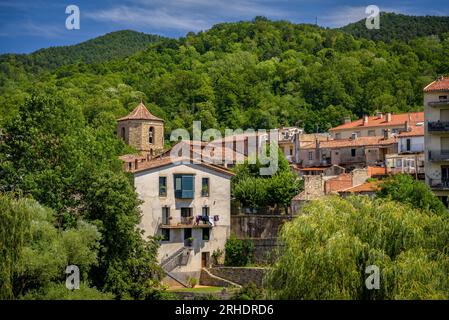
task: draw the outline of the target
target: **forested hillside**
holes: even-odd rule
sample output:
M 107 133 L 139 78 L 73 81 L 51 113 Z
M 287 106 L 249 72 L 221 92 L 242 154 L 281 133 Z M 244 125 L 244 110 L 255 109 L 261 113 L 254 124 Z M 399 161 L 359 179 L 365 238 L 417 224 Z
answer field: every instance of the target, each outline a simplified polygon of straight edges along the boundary
M 411 16 L 400 14 L 381 12 L 380 15 L 380 29 L 376 30 L 371 30 L 367 29 L 365 24 L 366 20 L 364 19 L 357 22 L 349 24 L 340 29 L 355 36 L 373 40 L 380 40 L 385 42 L 389 42 L 396 40 L 409 41 L 417 37 L 430 36 L 439 36 L 445 33 L 449 32 L 449 17 L 441 16 Z
M 388 44 L 355 37 L 342 31 L 325 29 L 309 25 L 296 25 L 285 21 L 273 22 L 257 17 L 253 22 L 228 23 L 216 25 L 206 32 L 192 33 L 178 40 L 162 40 L 129 57 L 95 64 L 81 63 L 63 66 L 53 71 L 44 72 L 35 78 L 23 69 L 5 61 L 0 64 L 1 76 L 0 121 L 11 118 L 33 89 L 42 93 L 57 91 L 69 103 L 81 109 L 89 125 L 108 119 L 110 126 L 116 118 L 131 110 L 141 99 L 148 103 L 152 112 L 166 120 L 168 132 L 175 127 L 190 127 L 193 120 L 201 120 L 205 127 L 241 127 L 270 128 L 282 125 L 301 125 L 308 131 L 323 131 L 338 124 L 345 115 L 356 117 L 379 110 L 396 112 L 418 110 L 422 107 L 422 88 L 439 74 L 449 73 L 449 36 L 416 38 L 408 42 L 396 41 Z
M 113 59 L 126 57 L 146 48 L 149 44 L 163 39 L 162 37 L 129 30 L 121 30 L 123 31 L 112 32 L 76 45 L 68 46 L 63 46 L 41 49 L 30 54 L 8 54 L 0 55 L 0 62 L 7 62 L 23 68 L 28 72 L 36 72 L 45 69 L 52 69 L 61 66 L 80 62 L 83 63 L 97 63 L 107 61 Z

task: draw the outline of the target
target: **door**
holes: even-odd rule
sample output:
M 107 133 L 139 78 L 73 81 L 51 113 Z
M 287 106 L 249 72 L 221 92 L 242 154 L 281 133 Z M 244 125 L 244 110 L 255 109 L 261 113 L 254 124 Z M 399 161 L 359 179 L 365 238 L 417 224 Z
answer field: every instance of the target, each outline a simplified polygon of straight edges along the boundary
M 202 268 L 207 268 L 209 266 L 209 262 L 210 254 L 209 252 L 202 252 Z
M 449 181 L 449 166 L 441 166 L 441 177 L 443 184 L 446 180 L 446 182 Z
M 193 209 L 188 207 L 182 207 L 181 210 L 181 223 L 184 224 L 191 224 L 193 221 Z

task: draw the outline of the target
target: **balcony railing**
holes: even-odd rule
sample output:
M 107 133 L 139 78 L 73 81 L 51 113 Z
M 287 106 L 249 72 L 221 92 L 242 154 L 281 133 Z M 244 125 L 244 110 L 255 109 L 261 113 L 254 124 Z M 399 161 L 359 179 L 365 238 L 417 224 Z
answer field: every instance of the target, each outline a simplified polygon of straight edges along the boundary
M 436 101 L 432 102 L 429 102 L 428 105 L 432 107 L 444 107 L 449 106 L 449 99 L 445 99 L 445 100 Z
M 449 161 L 449 150 L 432 150 L 428 151 L 428 157 L 430 161 Z
M 449 179 L 429 179 L 429 184 L 431 188 L 436 189 L 449 189 Z
M 187 217 L 171 218 L 162 222 L 160 225 L 161 228 L 207 228 L 211 227 L 211 222 L 210 224 L 209 216 L 189 216 Z M 214 225 L 219 220 L 218 215 L 213 215 Z
M 429 121 L 428 124 L 428 131 L 431 132 L 449 132 L 449 121 Z

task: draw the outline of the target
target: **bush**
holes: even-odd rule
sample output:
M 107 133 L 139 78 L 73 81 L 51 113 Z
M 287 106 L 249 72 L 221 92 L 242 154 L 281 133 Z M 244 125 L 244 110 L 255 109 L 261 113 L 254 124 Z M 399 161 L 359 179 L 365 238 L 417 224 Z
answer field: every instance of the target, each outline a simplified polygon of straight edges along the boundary
M 233 233 L 227 241 L 225 247 L 225 266 L 245 266 L 251 263 L 253 256 L 253 243 L 248 239 L 238 239 Z
M 263 290 L 259 288 L 252 281 L 241 288 L 231 299 L 234 300 L 258 300 L 263 299 L 264 295 Z

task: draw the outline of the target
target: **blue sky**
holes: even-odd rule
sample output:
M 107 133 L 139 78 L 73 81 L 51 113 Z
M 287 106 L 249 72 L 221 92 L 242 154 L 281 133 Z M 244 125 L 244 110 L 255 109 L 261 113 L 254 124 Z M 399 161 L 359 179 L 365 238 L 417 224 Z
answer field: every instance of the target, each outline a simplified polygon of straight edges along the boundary
M 28 53 L 44 47 L 74 44 L 112 31 L 129 29 L 171 37 L 183 36 L 190 31 L 196 32 L 207 29 L 217 23 L 244 20 L 250 20 L 259 15 L 275 20 L 287 20 L 297 23 L 314 23 L 317 16 L 319 26 L 336 27 L 365 18 L 365 7 L 372 4 L 379 6 L 380 10 L 415 15 L 440 15 L 449 16 L 448 0 L 382 1 L 366 1 L 344 0 L 340 1 L 318 0 L 279 0 L 275 1 L 265 0 L 104 0 L 100 1 L 74 0 L 67 1 L 45 0 L 0 0 L 0 53 Z M 65 12 L 66 7 L 71 4 L 78 5 L 81 17 L 79 30 L 66 30 L 65 21 L 68 16 Z

